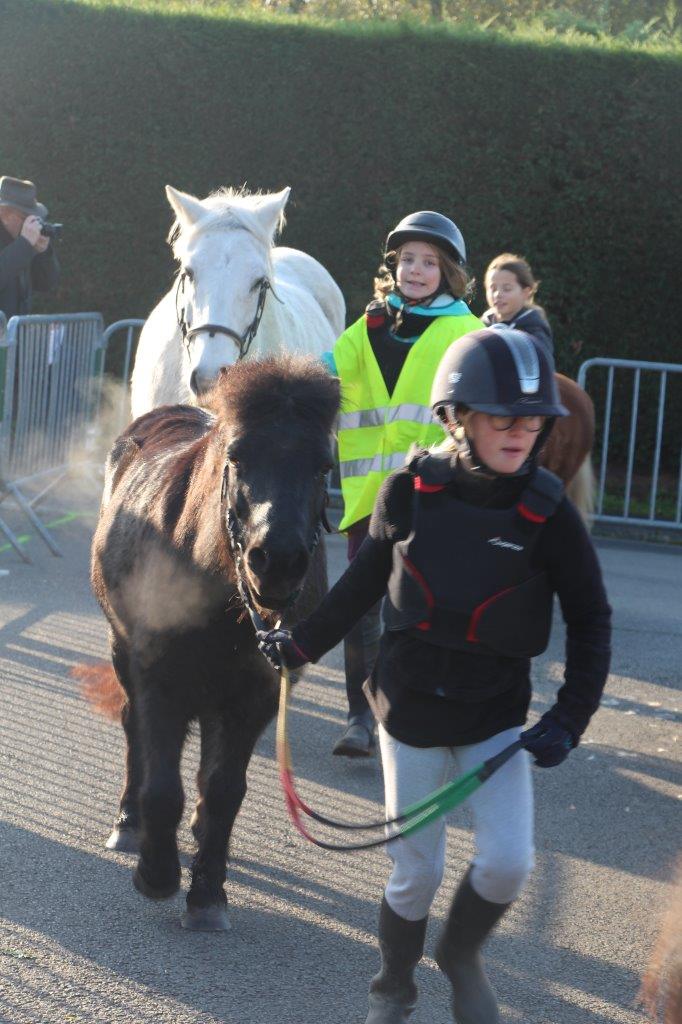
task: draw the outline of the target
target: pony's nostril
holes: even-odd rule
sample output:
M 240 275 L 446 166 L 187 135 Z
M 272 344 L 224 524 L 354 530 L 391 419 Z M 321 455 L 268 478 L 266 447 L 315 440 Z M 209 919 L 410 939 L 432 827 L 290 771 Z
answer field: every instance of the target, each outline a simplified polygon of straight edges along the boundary
M 269 558 L 267 552 L 263 549 L 258 547 L 254 547 L 249 550 L 247 557 L 249 568 L 256 575 L 261 576 L 266 572 L 269 564 Z
M 190 385 L 190 389 L 196 398 L 199 394 L 199 390 L 197 374 L 195 369 L 191 374 L 189 383 Z
M 289 581 L 300 579 L 304 576 L 308 566 L 308 553 L 304 547 L 281 550 L 272 550 L 261 547 L 254 546 L 247 552 L 247 560 L 250 571 L 261 579 L 267 578 L 273 584 L 276 580 Z

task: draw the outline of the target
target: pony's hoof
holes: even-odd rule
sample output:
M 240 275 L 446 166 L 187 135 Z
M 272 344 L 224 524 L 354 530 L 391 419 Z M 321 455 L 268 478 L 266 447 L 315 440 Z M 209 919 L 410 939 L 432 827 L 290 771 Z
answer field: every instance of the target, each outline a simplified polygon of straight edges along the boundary
M 231 926 L 226 907 L 222 905 L 214 905 L 206 907 L 188 907 L 181 917 L 181 927 L 187 930 L 225 932 L 230 930 Z
M 152 886 L 142 875 L 138 865 L 133 873 L 133 883 L 135 887 L 141 894 L 150 899 L 157 900 L 167 899 L 174 895 L 178 890 L 180 886 L 180 878 L 179 874 L 175 881 L 165 886 L 159 887 Z
M 105 848 L 111 850 L 128 853 L 139 853 L 139 842 L 137 829 L 115 826 L 105 844 Z

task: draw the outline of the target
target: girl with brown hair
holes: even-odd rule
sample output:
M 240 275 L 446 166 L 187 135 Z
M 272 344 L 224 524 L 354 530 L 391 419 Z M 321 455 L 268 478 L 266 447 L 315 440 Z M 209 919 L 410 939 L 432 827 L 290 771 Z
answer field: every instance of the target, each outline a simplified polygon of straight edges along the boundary
M 489 307 L 481 318 L 487 327 L 500 324 L 525 331 L 544 343 L 553 354 L 552 332 L 544 310 L 533 301 L 540 282 L 535 279 L 529 264 L 523 257 L 506 251 L 494 258 L 486 269 L 484 281 L 487 300 Z

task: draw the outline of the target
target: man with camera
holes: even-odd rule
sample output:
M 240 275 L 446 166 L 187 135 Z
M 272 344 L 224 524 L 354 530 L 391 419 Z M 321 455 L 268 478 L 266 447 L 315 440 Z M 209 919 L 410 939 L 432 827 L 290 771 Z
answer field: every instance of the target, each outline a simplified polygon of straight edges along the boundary
M 33 182 L 4 176 L 0 180 L 0 309 L 8 320 L 15 315 L 30 314 L 33 290 L 48 291 L 58 287 L 60 269 L 51 240 L 59 235 L 60 226 L 46 223 L 47 208 L 36 199 L 36 188 Z

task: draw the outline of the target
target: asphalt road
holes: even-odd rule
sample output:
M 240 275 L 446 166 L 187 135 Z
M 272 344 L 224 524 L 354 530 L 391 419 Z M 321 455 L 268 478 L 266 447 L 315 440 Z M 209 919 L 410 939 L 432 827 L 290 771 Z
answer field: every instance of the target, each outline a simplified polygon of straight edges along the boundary
M 383 851 L 349 855 L 322 852 L 300 840 L 287 821 L 275 771 L 273 728 L 262 737 L 249 769 L 249 793 L 236 823 L 228 888 L 232 930 L 224 935 L 187 933 L 178 925 L 185 893 L 159 904 L 147 902 L 131 886 L 132 857 L 104 850 L 122 778 L 122 733 L 116 726 L 91 715 L 69 674 L 73 665 L 107 656 L 105 623 L 88 588 L 88 549 L 94 517 L 93 497 L 66 490 L 49 514 L 66 557 L 55 559 L 35 536 L 26 539 L 34 564 L 25 565 L 0 544 L 0 629 L 0 1021 L 15 1024 L 110 1024 L 364 1024 L 368 978 L 376 971 L 375 922 L 389 863 Z M 554 771 L 536 771 L 537 867 L 529 886 L 490 943 L 487 958 L 506 1024 L 627 1024 L 644 1019 L 632 1005 L 666 900 L 681 836 L 680 717 L 679 669 L 682 634 L 682 551 L 601 540 L 598 544 L 615 613 L 614 663 L 603 706 L 570 760 Z M 363 818 L 381 813 L 381 776 L 378 762 L 348 763 L 329 754 L 345 718 L 341 653 L 337 648 L 297 688 L 291 709 L 292 748 L 300 787 L 311 803 L 338 817 Z M 447 1024 L 447 986 L 430 956 L 450 896 L 473 851 L 466 810 L 450 818 L 447 876 L 434 906 L 425 959 L 419 969 L 420 998 L 414 1024 Z M 536 662 L 534 714 L 547 709 L 561 675 L 562 628 L 558 624 L 548 653 Z M 185 758 L 187 809 L 179 834 L 185 865 L 192 849 L 189 825 L 197 742 L 191 740 Z M 328 545 L 332 579 L 344 568 L 344 542 L 335 536 Z

